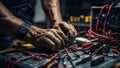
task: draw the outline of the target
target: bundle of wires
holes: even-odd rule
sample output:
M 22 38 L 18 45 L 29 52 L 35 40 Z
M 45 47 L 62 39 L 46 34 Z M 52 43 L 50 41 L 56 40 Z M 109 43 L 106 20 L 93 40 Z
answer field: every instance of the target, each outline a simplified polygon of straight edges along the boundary
M 111 42 L 115 42 L 113 43 L 120 42 L 120 40 L 117 39 L 111 36 L 114 34 L 120 34 L 119 32 L 113 32 L 109 33 L 111 32 L 106 30 L 107 28 L 108 17 L 110 16 L 111 10 L 114 5 L 115 5 L 114 1 L 111 5 L 107 4 L 106 4 L 103 6 L 102 7 L 100 10 L 99 14 L 99 18 L 97 19 L 95 27 L 96 27 L 96 32 L 92 31 L 93 30 L 88 30 L 88 33 L 86 35 L 92 38 L 103 38 L 105 40 L 109 40 Z M 108 9 L 106 17 L 104 20 L 103 24 L 102 22 L 103 26 L 102 24 L 103 27 L 101 31 L 99 30 L 99 26 L 101 22 L 101 18 L 103 13 L 103 11 L 107 6 L 108 8 Z

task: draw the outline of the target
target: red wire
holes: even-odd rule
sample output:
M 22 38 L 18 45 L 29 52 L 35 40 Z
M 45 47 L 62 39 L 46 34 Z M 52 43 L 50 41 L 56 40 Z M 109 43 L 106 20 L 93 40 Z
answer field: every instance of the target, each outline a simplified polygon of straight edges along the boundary
M 99 14 L 101 15 L 105 7 L 111 6 L 109 4 L 105 4 L 101 9 Z
M 67 48 L 64 48 L 66 53 L 69 59 L 70 57 L 71 59 L 71 55 Z
M 112 35 L 119 34 L 120 34 L 119 32 L 115 32 L 111 33 Z
M 8 64 L 7 68 L 9 66 L 11 68 L 13 68 L 16 63 L 17 65 L 17 63 L 30 58 L 34 58 L 32 57 L 35 56 L 34 54 L 30 53 L 30 56 L 25 57 L 18 60 L 12 63 Z M 43 55 L 47 57 L 49 56 L 45 54 L 41 54 L 38 56 Z
M 31 58 L 33 56 L 28 56 L 23 58 L 22 58 L 14 62 L 10 65 L 10 68 L 13 68 L 15 64 L 16 64 L 21 61 Z
M 106 32 L 106 28 L 107 22 L 105 19 L 103 27 L 103 31 Z
M 93 38 L 97 38 L 89 31 L 88 30 L 89 35 Z
M 57 62 L 57 68 L 61 68 L 61 67 L 58 61 Z
M 106 36 L 102 35 L 99 34 L 94 32 L 95 31 L 89 30 L 88 29 L 88 33 L 92 33 L 94 36 L 106 39 L 110 40 L 112 42 L 120 42 L 120 41 L 117 40 L 111 37 Z
M 101 9 L 99 13 L 99 15 L 102 15 L 104 8 L 109 6 L 109 4 L 105 4 Z M 98 34 L 98 26 L 100 21 L 99 18 L 96 22 L 96 31 Z
M 48 64 L 58 56 L 58 54 L 55 54 L 55 55 L 51 57 L 48 61 L 42 64 L 42 66 L 46 66 Z
M 106 32 L 106 28 L 107 22 L 105 18 L 103 26 L 103 31 L 104 35 L 97 34 L 99 33 L 99 28 L 98 30 L 100 21 L 99 18 L 96 22 L 96 33 L 92 31 L 88 31 L 89 34 L 86 35 L 92 38 L 96 38 L 94 36 L 101 37 L 105 39 L 108 39 L 112 42 L 116 42 L 114 43 L 119 42 L 120 42 L 120 41 L 115 39 L 108 36 Z M 105 4 L 101 9 L 99 13 L 99 15 L 102 15 L 103 11 L 105 7 L 109 7 L 108 12 L 107 10 L 107 15 L 109 15 L 111 11 L 113 4 L 109 5 L 110 4 Z M 115 33 L 118 34 L 120 33 Z M 91 33 L 92 33 L 92 34 L 91 35 Z M 114 34 L 114 33 L 113 32 L 113 34 Z M 94 34 L 95 35 L 93 35 L 93 34 Z
M 106 33 L 106 28 L 107 22 L 105 19 L 104 21 L 103 29 Z M 107 15 L 111 15 L 110 14 L 112 8 L 112 4 L 111 4 L 108 10 Z
M 96 51 L 91 54 L 94 55 L 98 53 L 97 49 Z
M 47 54 L 42 53 L 44 54 L 39 54 L 39 56 L 49 57 L 48 58 L 51 56 Z
M 98 34 L 91 30 L 88 30 L 88 32 L 90 32 L 97 36 L 98 37 L 100 37 L 111 40 L 112 39 L 114 39 L 106 36 L 105 36 Z
M 89 50 L 90 50 L 92 46 L 93 45 L 90 46 L 84 49 Z

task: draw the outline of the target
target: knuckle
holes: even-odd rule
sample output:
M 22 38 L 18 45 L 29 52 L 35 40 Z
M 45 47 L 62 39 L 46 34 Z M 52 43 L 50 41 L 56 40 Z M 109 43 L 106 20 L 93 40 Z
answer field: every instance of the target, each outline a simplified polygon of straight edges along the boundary
M 55 43 L 53 43 L 52 42 L 51 47 L 54 47 L 55 45 Z
M 56 41 L 59 43 L 57 44 L 61 44 L 61 41 L 60 40 Z
M 56 29 L 51 29 L 51 31 L 54 31 Z
M 50 48 L 53 52 L 56 48 L 55 49 L 55 44 L 51 44 L 50 47 Z
M 51 33 L 56 33 L 57 30 L 55 29 L 51 29 Z

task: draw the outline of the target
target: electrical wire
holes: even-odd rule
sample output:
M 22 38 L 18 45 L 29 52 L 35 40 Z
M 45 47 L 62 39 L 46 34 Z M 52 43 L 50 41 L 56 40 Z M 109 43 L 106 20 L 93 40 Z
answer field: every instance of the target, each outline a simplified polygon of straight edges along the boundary
M 99 25 L 101 16 L 105 7 L 109 7 L 110 5 L 109 4 L 105 4 L 101 9 L 99 13 L 99 17 L 96 22 L 96 33 L 99 33 L 98 27 Z
M 17 63 L 22 61 L 25 60 L 32 58 L 32 56 L 28 56 L 23 58 L 22 58 L 14 62 L 10 65 L 10 68 L 14 68 L 14 65 L 17 64 Z
M 113 35 L 120 34 L 119 32 L 115 32 L 111 33 L 111 35 Z
M 107 19 L 110 14 L 112 7 L 114 4 L 113 2 L 109 7 L 107 13 L 106 19 L 104 21 L 103 27 L 103 31 L 106 32 Z
M 44 63 L 42 64 L 43 68 L 45 66 L 55 59 L 58 55 L 59 54 L 56 54 L 53 56 Z
M 112 42 L 120 42 L 120 41 L 112 37 L 105 36 L 94 32 L 95 31 L 89 30 L 88 29 L 88 33 L 91 33 L 98 38 L 101 38 L 106 39 Z M 91 37 L 91 36 L 90 35 L 90 37 Z
M 32 58 L 35 58 L 33 57 L 38 55 L 39 56 L 51 57 L 47 54 L 39 54 L 35 55 L 31 53 L 28 54 L 31 56 L 24 57 L 14 62 L 8 64 L 6 68 L 10 68 L 8 67 L 13 68 L 14 68 L 14 65 L 22 61 Z M 28 53 L 28 52 L 27 51 L 27 53 Z
M 71 55 L 67 48 L 64 48 L 65 51 L 69 59 L 71 59 Z
M 69 59 L 71 64 L 73 68 L 77 68 L 76 67 L 72 61 L 70 52 L 69 52 L 67 48 L 64 48 L 65 51 L 68 57 L 68 59 Z
M 92 33 L 96 36 L 102 38 L 111 40 L 114 39 L 103 35 L 101 35 L 100 34 L 93 32 L 95 31 L 89 30 L 87 31 L 91 33 Z
M 108 17 L 110 14 L 112 8 L 115 4 L 114 1 L 111 5 L 107 4 L 104 5 L 101 9 L 99 15 L 100 16 L 98 20 L 96 22 L 96 33 L 95 32 L 91 32 L 97 36 L 107 39 L 110 39 L 112 43 L 113 42 L 120 42 L 120 41 L 112 38 L 108 36 L 107 31 L 106 33 L 106 29 Z M 99 34 L 99 26 L 98 28 L 99 25 L 101 16 L 105 7 L 109 7 L 107 13 L 106 17 L 103 24 L 103 32 L 102 30 L 103 34 L 104 35 L 97 34 L 98 32 Z M 88 32 L 89 34 L 86 35 L 92 38 L 95 38 L 88 30 Z

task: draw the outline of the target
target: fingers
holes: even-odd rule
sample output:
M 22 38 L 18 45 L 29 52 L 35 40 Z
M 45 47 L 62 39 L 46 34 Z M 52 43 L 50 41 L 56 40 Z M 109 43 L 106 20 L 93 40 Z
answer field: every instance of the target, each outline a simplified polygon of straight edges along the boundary
M 58 50 L 61 46 L 61 40 L 55 35 L 56 34 L 52 32 L 54 31 L 49 31 L 47 36 L 45 37 L 47 37 L 55 43 L 56 50 L 57 48 Z
M 60 27 L 57 25 L 52 28 L 54 28 L 58 30 L 62 31 Z
M 53 51 L 57 50 L 58 49 L 66 47 L 65 46 L 65 42 L 67 39 L 66 35 L 64 34 L 64 30 L 65 30 L 67 34 L 67 32 L 70 33 L 71 38 L 74 39 L 75 35 L 77 34 L 75 30 L 74 26 L 70 25 L 66 23 L 63 23 L 61 24 L 60 25 L 55 27 L 57 29 L 40 29 L 38 28 L 37 30 L 33 31 L 31 37 L 32 37 L 30 41 L 31 42 L 34 44 L 35 44 L 35 46 L 43 47 L 48 48 Z
M 71 40 L 70 38 L 71 41 L 74 40 L 77 35 L 77 32 L 74 26 L 70 24 L 69 25 L 71 28 L 70 32 L 69 30 L 70 36 Z
M 51 33 L 53 33 L 51 37 L 54 38 L 55 37 L 55 39 L 52 39 L 52 41 L 54 41 L 56 45 L 57 49 L 64 48 L 65 47 L 65 41 L 67 38 L 62 31 L 56 30 L 56 29 L 51 29 L 50 31 L 51 31 Z M 53 37 L 53 36 L 55 36 Z M 50 38 L 50 37 L 49 37 Z
M 46 31 L 45 35 L 38 35 L 40 34 L 36 35 L 35 39 L 36 37 L 36 40 L 43 44 L 43 48 L 44 46 L 48 48 L 49 47 L 52 51 L 55 50 L 62 48 L 66 47 L 65 46 L 64 38 L 65 40 L 66 38 L 66 36 L 64 35 L 65 34 L 60 31 L 55 29 L 47 29 L 47 33 Z M 42 34 L 42 33 L 41 32 L 41 34 Z
M 62 40 L 67 40 L 67 36 L 61 31 L 57 31 L 57 33 L 64 39 Z
M 43 37 L 42 41 L 45 41 L 43 43 L 43 47 L 49 48 L 51 51 L 55 51 L 56 50 L 55 43 L 51 40 L 50 39 L 45 37 L 44 39 Z M 45 44 L 44 45 L 44 43 L 45 43 Z
M 60 31 L 56 30 L 56 32 L 53 31 L 54 35 L 60 40 L 61 46 L 60 48 L 64 48 L 65 46 L 65 40 L 68 38 L 64 35 L 65 34 Z M 53 30 L 55 30 L 54 28 Z
M 69 33 L 70 35 L 70 39 L 69 37 L 70 41 L 73 41 L 77 35 L 77 32 L 74 26 L 70 24 L 68 24 L 64 22 L 59 25 L 62 30 L 65 34 Z
M 60 23 L 59 25 L 62 31 L 66 34 L 67 34 L 67 32 L 71 30 L 69 25 L 66 23 Z
M 77 32 L 74 26 L 70 24 L 69 24 L 72 29 L 72 33 L 76 36 L 77 36 Z
M 26 41 L 32 43 L 33 45 L 37 47 L 41 47 L 42 49 L 42 47 L 47 49 L 47 48 L 53 51 L 58 50 L 56 49 L 60 49 L 60 48 L 65 46 L 65 42 L 63 41 L 67 38 L 66 37 L 63 32 L 56 29 L 42 29 L 37 27 L 31 30 L 31 33 L 28 37 L 30 38 L 25 40 L 28 40 Z

